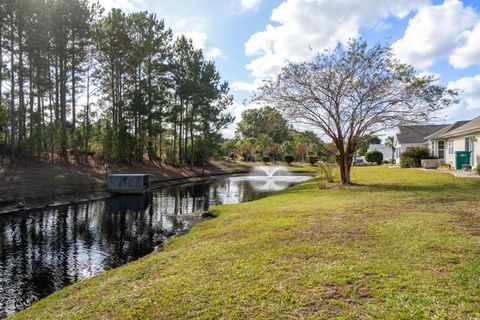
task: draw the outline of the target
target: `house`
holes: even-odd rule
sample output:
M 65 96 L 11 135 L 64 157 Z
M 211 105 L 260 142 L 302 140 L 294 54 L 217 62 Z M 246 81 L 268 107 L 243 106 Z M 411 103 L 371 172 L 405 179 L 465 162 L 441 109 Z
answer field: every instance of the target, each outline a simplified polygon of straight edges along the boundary
M 480 146 L 478 146 L 477 139 L 480 135 L 480 116 L 469 121 L 459 121 L 432 134 L 426 137 L 432 154 L 447 163 L 455 167 L 456 161 L 455 157 L 457 151 L 468 151 L 472 152 L 470 164 L 473 168 L 480 164 Z
M 426 137 L 430 136 L 439 131 L 449 126 L 450 125 L 443 125 L 429 124 L 427 125 L 398 126 L 398 132 L 394 135 L 395 157 L 396 163 L 400 163 L 400 155 L 406 151 L 410 148 L 417 147 L 428 147 L 428 141 Z
M 392 160 L 392 149 L 389 147 L 387 147 L 383 144 L 370 144 L 367 152 L 375 151 L 379 151 L 382 152 L 384 161 L 387 160 L 387 161 Z

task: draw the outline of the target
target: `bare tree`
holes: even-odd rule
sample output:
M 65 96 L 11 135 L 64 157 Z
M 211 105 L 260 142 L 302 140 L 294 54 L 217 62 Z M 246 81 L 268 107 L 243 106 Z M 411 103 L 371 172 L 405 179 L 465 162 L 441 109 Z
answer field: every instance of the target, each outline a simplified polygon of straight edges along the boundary
M 457 92 L 438 85 L 434 76 L 417 77 L 414 67 L 399 62 L 393 55 L 390 47 L 380 44 L 369 47 L 365 41 L 353 39 L 345 45 L 339 44 L 332 50 L 316 55 L 311 61 L 288 64 L 276 78 L 267 81 L 254 96 L 254 100 L 276 107 L 284 113 L 285 117 L 291 121 L 321 131 L 331 139 L 338 149 L 340 160 L 341 179 L 343 185 L 351 185 L 350 172 L 353 158 L 363 137 L 402 124 L 430 121 L 433 113 L 457 102 Z

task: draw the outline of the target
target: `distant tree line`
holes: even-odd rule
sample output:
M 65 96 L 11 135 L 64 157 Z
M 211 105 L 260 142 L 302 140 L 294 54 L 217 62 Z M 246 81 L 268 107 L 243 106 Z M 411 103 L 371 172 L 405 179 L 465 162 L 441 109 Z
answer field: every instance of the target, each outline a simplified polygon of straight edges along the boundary
M 161 160 L 176 164 L 202 164 L 217 150 L 222 138 L 218 132 L 234 120 L 225 110 L 232 102 L 228 83 L 222 81 L 214 63 L 206 59 L 202 51 L 193 47 L 192 41 L 183 36 L 173 40 L 172 31 L 152 13 L 140 12 L 127 14 L 116 8 L 106 14 L 99 4 L 93 4 L 87 0 L 9 0 L 0 2 L 0 154 L 14 160 L 20 158 L 42 159 L 54 162 L 84 162 L 93 156 L 107 161 L 136 163 L 145 160 Z
M 234 139 L 227 140 L 222 144 L 225 155 L 243 158 L 246 161 L 261 161 L 264 157 L 268 157 L 273 161 L 283 161 L 286 156 L 292 156 L 296 161 L 305 162 L 311 156 L 315 156 L 322 161 L 331 162 L 335 161 L 336 148 L 333 144 L 325 143 L 313 131 L 300 132 L 296 131 L 281 114 L 278 110 L 270 107 L 265 107 L 261 108 L 245 110 L 242 114 L 242 118 L 237 127 Z

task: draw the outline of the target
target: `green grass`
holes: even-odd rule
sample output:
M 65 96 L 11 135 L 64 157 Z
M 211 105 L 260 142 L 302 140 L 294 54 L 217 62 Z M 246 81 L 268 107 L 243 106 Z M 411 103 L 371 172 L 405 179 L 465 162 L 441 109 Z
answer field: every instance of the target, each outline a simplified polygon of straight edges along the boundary
M 392 169 L 384 167 L 354 168 L 353 177 L 356 187 L 319 190 L 315 180 L 301 184 L 269 197 L 249 203 L 216 207 L 213 212 L 217 217 L 199 224 L 188 234 L 168 242 L 164 252 L 152 254 L 140 260 L 64 289 L 37 303 L 23 312 L 17 314 L 15 318 L 112 319 L 139 319 L 146 318 L 169 319 L 199 318 L 204 319 L 332 319 L 467 319 L 480 317 L 480 180 L 455 178 L 448 174 L 408 169 Z

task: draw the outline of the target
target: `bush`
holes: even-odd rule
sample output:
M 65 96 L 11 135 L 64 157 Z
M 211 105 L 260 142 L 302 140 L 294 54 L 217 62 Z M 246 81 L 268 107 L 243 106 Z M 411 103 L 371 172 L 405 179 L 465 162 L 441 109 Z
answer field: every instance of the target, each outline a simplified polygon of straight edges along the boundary
M 378 164 L 376 165 L 381 165 L 383 162 L 383 153 L 377 150 L 375 150 L 366 153 L 365 158 L 367 162 L 372 162 Z
M 294 155 L 288 154 L 284 156 L 284 160 L 288 165 L 292 165 L 290 164 L 293 163 L 296 159 Z
M 271 160 L 270 156 L 263 156 L 262 160 L 263 162 L 263 163 L 267 164 L 272 161 Z
M 319 178 L 318 183 L 318 187 L 320 190 L 324 190 L 327 189 L 327 179 L 323 176 Z
M 334 181 L 334 166 L 329 164 L 323 163 L 319 166 L 321 172 L 323 173 L 324 177 L 328 182 L 333 183 Z
M 430 152 L 428 148 L 424 147 L 414 147 L 416 148 L 411 148 L 401 154 L 400 163 L 401 168 L 413 168 L 420 167 L 421 165 L 421 160 L 426 159 L 433 159 L 435 158 L 430 155 Z
M 403 168 L 414 168 L 419 167 L 419 166 L 416 159 L 403 155 L 402 155 L 400 159 L 400 167 Z
M 315 165 L 319 160 L 319 157 L 315 155 L 309 155 L 307 158 L 307 160 L 311 165 Z
M 480 166 L 479 164 L 476 168 L 477 175 L 478 173 L 480 176 Z

